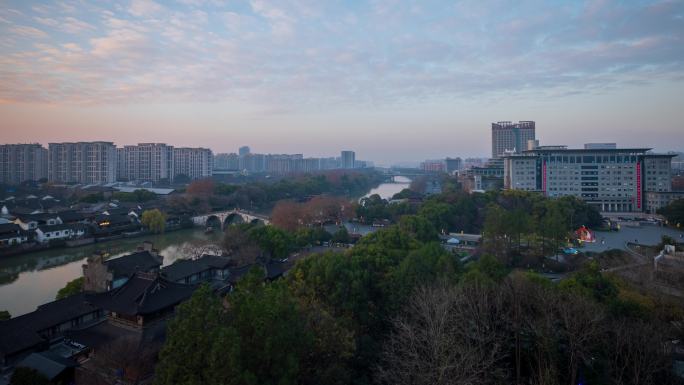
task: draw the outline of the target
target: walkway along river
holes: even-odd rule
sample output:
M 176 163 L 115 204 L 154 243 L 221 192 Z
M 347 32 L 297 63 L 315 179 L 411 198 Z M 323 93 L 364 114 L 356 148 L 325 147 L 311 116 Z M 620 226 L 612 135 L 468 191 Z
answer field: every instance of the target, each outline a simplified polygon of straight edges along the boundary
M 82 267 L 87 257 L 100 250 L 108 252 L 112 257 L 131 253 L 146 240 L 151 241 L 164 257 L 164 265 L 168 265 L 177 259 L 188 257 L 187 248 L 220 242 L 222 234 L 218 232 L 207 235 L 199 228 L 169 232 L 165 234 L 110 241 L 81 247 L 53 249 L 27 254 L 0 258 L 0 310 L 8 310 L 13 317 L 33 311 L 39 305 L 54 300 L 57 293 L 68 282 L 82 275 Z M 410 184 L 410 180 L 398 176 L 397 183 L 384 183 L 371 190 L 368 195 L 376 193 L 387 200 Z

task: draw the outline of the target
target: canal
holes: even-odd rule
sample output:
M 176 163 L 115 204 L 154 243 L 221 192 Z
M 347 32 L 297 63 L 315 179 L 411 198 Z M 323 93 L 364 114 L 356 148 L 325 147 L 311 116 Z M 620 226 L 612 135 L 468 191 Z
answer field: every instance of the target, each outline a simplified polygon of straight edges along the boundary
M 33 311 L 39 305 L 54 300 L 57 293 L 67 282 L 82 275 L 82 267 L 87 257 L 98 251 L 105 251 L 114 257 L 134 252 L 143 241 L 151 241 L 164 257 L 164 265 L 168 265 L 177 259 L 186 257 L 192 249 L 205 245 L 220 243 L 222 233 L 206 234 L 200 228 L 175 231 L 163 234 L 104 242 L 76 248 L 62 248 L 9 257 L 0 257 L 0 310 L 8 310 L 13 317 Z
M 378 194 L 381 198 L 386 199 L 390 199 L 396 194 L 407 188 L 409 188 L 411 181 L 410 179 L 402 176 L 398 176 L 394 178 L 394 183 L 384 183 L 373 189 L 366 195 L 364 197 L 370 196 L 374 194 Z
M 8 257 L 0 257 L 0 310 L 8 310 L 13 317 L 33 311 L 39 305 L 54 300 L 57 293 L 68 282 L 82 275 L 82 267 L 87 257 L 98 251 L 105 251 L 113 257 L 124 255 L 133 252 L 145 241 L 151 241 L 164 258 L 164 266 L 180 258 L 188 258 L 191 249 L 211 244 L 220 244 L 222 234 L 218 232 L 208 235 L 201 229 L 195 228 L 142 237 L 104 242 L 76 248 L 62 248 Z M 384 183 L 373 189 L 366 196 L 378 194 L 385 199 L 389 199 L 395 194 L 410 186 L 410 178 L 396 177 L 394 183 Z

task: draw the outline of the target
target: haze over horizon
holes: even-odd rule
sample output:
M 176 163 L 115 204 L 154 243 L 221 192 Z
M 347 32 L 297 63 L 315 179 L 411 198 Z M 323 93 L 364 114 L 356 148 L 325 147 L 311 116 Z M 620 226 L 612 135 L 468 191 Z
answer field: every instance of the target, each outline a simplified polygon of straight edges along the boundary
M 565 144 L 576 147 L 588 142 L 615 142 L 624 147 L 652 147 L 659 151 L 684 149 L 684 1 L 520 1 L 513 7 L 505 1 L 361 1 L 345 2 L 293 1 L 138 0 L 112 3 L 0 1 L 0 129 L 3 143 L 108 140 L 121 145 L 142 142 L 163 142 L 178 146 L 204 146 L 218 152 L 234 152 L 242 144 L 262 153 L 303 153 L 307 156 L 334 156 L 342 149 L 356 150 L 357 158 L 385 164 L 449 156 L 488 156 L 490 152 L 490 122 L 502 120 L 535 120 L 541 144 Z

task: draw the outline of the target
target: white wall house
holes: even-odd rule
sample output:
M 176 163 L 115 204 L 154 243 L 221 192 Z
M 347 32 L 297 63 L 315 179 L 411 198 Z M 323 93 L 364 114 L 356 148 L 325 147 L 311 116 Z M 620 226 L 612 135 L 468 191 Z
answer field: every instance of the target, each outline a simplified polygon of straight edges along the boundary
M 24 243 L 28 241 L 28 233 L 15 224 L 9 223 L 11 224 L 0 224 L 0 246 L 16 245 Z
M 52 240 L 56 240 L 77 238 L 85 235 L 85 227 L 74 225 L 58 225 L 46 226 L 42 225 L 36 228 L 36 240 L 42 243 L 46 243 Z

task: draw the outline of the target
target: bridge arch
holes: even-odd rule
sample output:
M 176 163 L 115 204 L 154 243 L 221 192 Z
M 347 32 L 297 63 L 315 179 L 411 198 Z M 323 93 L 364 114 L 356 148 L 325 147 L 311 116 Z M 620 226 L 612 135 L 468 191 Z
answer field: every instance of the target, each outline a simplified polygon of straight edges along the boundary
M 206 220 L 205 225 L 205 227 L 209 228 L 210 227 L 216 230 L 221 230 L 222 228 L 222 222 L 220 217 L 216 215 L 209 215 Z
M 222 226 L 227 227 L 234 224 L 241 224 L 246 222 L 242 215 L 238 213 L 233 213 L 226 215 Z

